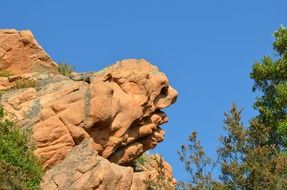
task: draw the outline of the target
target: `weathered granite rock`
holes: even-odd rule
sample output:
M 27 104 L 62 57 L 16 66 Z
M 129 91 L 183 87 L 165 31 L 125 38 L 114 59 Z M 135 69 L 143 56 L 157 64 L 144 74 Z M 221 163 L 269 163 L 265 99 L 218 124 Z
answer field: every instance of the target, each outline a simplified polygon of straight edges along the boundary
M 62 162 L 46 172 L 41 185 L 41 188 L 45 190 L 76 190 L 83 189 L 81 190 L 90 189 L 114 189 L 123 190 L 130 189 L 132 183 L 133 175 L 133 169 L 130 167 L 126 167 L 120 166 L 116 164 L 111 163 L 107 160 L 98 155 L 98 154 L 94 147 L 93 140 L 85 139 L 81 144 L 77 146 L 71 151 L 67 155 L 63 162 Z
M 54 75 L 41 75 L 39 83 L 43 85 L 36 88 L 29 88 L 7 93 L 2 99 L 2 103 L 6 111 L 15 116 L 21 126 L 28 127 L 32 126 L 34 130 L 33 137 L 36 147 L 35 154 L 42 159 L 45 167 L 49 167 L 64 159 L 65 155 L 75 146 L 80 143 L 83 139 L 92 137 L 96 145 L 95 147 L 99 154 L 115 163 L 126 165 L 138 157 L 145 151 L 154 148 L 158 142 L 162 141 L 164 137 L 164 131 L 158 126 L 168 121 L 167 117 L 160 109 L 167 107 L 176 100 L 177 93 L 169 84 L 166 76 L 155 67 L 144 60 L 124 60 L 90 77 L 90 84 L 82 81 L 74 81 L 62 76 Z
M 4 69 L 13 72 L 14 76 L 0 77 L 0 90 L 6 90 L 5 94 L 1 96 L 1 102 L 8 116 L 18 122 L 20 127 L 32 129 L 32 139 L 35 146 L 35 154 L 41 161 L 47 171 L 43 185 L 43 189 L 64 189 L 68 187 L 72 189 L 79 189 L 80 185 L 86 184 L 80 189 L 91 188 L 100 189 L 115 179 L 115 185 L 122 185 L 121 189 L 125 189 L 125 184 L 134 190 L 145 185 L 144 178 L 153 178 L 154 174 L 147 172 L 133 173 L 130 168 L 116 165 L 128 166 L 146 151 L 153 148 L 164 139 L 164 132 L 160 126 L 168 120 L 162 109 L 174 103 L 177 97 L 177 93 L 169 84 L 167 77 L 154 66 L 143 59 L 139 60 L 133 59 L 123 60 L 98 72 L 90 73 L 73 73 L 69 78 L 56 72 L 57 66 L 34 40 L 32 35 L 29 31 L 19 32 L 12 30 L 0 30 L 0 54 L 0 70 Z M 29 87 L 15 88 L 16 83 L 23 80 L 36 81 Z M 89 162 L 97 164 L 85 172 L 77 173 L 77 169 L 72 167 L 79 165 L 82 169 L 89 166 Z M 98 174 L 95 169 L 100 159 L 105 165 L 101 169 L 104 173 Z M 76 153 L 84 147 L 88 147 L 87 152 L 91 157 L 83 153 L 82 160 L 85 164 L 80 164 L 81 152 Z M 64 174 L 70 164 L 71 176 L 76 175 L 71 179 L 65 179 L 71 177 Z M 170 172 L 164 175 L 172 180 Z M 89 179 L 98 179 L 97 184 L 94 180 L 90 184 Z M 133 176 L 128 183 L 126 176 Z M 102 178 L 97 175 L 110 176 Z M 134 183 L 143 185 L 132 185 Z
M 28 30 L 22 31 L 17 31 L 13 29 L 7 30 L 0 30 L 0 70 L 4 69 L 12 72 L 15 74 L 19 74 L 37 72 L 57 72 L 57 66 L 52 60 L 49 56 L 40 46 L 34 38 L 32 33 Z
M 46 190 L 79 190 L 94 189 L 103 190 L 107 189 L 124 190 L 145 190 L 154 179 L 156 184 L 157 171 L 158 167 L 155 163 L 151 161 L 145 164 L 148 170 L 134 173 L 132 168 L 118 165 L 110 162 L 99 155 L 98 154 L 94 147 L 95 145 L 92 139 L 87 139 L 83 141 L 71 151 L 67 155 L 63 161 L 45 173 L 41 185 L 41 189 Z M 172 179 L 169 175 L 167 178 L 169 184 L 173 186 Z M 170 166 L 163 166 L 168 169 L 166 173 L 170 173 Z

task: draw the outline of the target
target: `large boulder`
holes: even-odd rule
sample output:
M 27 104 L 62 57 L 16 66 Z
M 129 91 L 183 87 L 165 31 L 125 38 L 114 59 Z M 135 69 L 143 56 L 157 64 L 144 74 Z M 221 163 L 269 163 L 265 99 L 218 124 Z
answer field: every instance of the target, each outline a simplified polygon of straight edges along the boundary
M 122 61 L 109 67 L 102 71 L 89 76 L 88 82 L 80 81 L 74 81 L 66 77 L 59 75 L 39 75 L 38 87 L 32 88 L 28 88 L 9 92 L 4 95 L 1 102 L 8 114 L 13 115 L 22 127 L 33 127 L 33 137 L 36 149 L 35 154 L 42 160 L 45 167 L 50 167 L 62 160 L 69 151 L 83 140 L 92 137 L 95 143 L 95 147 L 99 154 L 115 163 L 123 165 L 127 165 L 146 151 L 153 148 L 164 139 L 164 132 L 159 126 L 167 121 L 167 116 L 160 110 L 175 102 L 178 93 L 169 85 L 167 77 L 156 68 L 144 60 L 138 60 L 132 59 Z M 32 79 L 37 80 L 37 76 Z
M 152 185 L 160 182 L 166 184 L 161 186 L 164 190 L 174 189 L 174 179 L 170 176 L 171 172 L 170 166 L 165 162 L 163 160 L 163 166 L 158 166 L 152 156 L 150 157 L 150 161 L 143 163 L 145 170 L 138 172 L 134 172 L 133 168 L 121 166 L 110 162 L 104 158 L 98 155 L 97 151 L 94 148 L 94 143 L 92 139 L 86 139 L 71 151 L 70 151 L 62 162 L 47 171 L 44 176 L 41 185 L 41 189 L 46 190 L 76 190 L 83 189 L 81 190 L 96 189 L 103 190 L 107 189 L 124 190 L 144 190 L 152 187 Z M 158 175 L 163 175 L 160 177 L 166 177 L 166 181 L 158 180 Z M 163 173 L 159 173 L 160 169 Z M 159 157 L 156 154 L 155 157 Z
M 144 188 L 144 178 L 152 176 L 150 172 L 134 173 L 129 166 L 146 151 L 153 148 L 160 142 L 164 140 L 164 131 L 160 126 L 168 121 L 167 115 L 161 110 L 176 102 L 177 92 L 171 87 L 167 78 L 159 69 L 143 59 L 129 59 L 120 61 L 98 72 L 82 73 L 74 73 L 70 76 L 64 76 L 57 72 L 58 67 L 38 44 L 30 31 L 0 30 L 0 71 L 9 71 L 15 75 L 0 77 L 0 90 L 6 90 L 0 101 L 5 110 L 7 117 L 16 121 L 23 129 L 31 129 L 31 140 L 35 148 L 34 152 L 47 171 L 42 185 L 43 189 L 77 189 L 83 185 L 81 189 L 103 187 L 111 181 L 122 189 L 128 186 L 132 189 Z M 172 179 L 171 168 L 167 165 L 167 178 Z M 91 167 L 83 172 L 78 172 L 78 167 L 82 168 Z M 97 179 L 98 183 L 94 182 L 90 183 L 88 179 Z M 105 163 L 103 167 L 98 167 L 98 162 Z M 70 174 L 63 174 L 69 170 Z M 129 180 L 127 176 L 132 176 Z
M 107 160 L 100 156 L 98 154 L 93 145 L 93 140 L 87 140 L 89 139 L 83 141 L 80 145 L 75 147 L 72 151 L 68 153 L 64 161 L 59 164 L 46 172 L 43 178 L 43 181 L 41 185 L 41 189 L 48 190 L 75 190 L 84 189 L 114 189 L 125 190 L 130 189 L 132 184 L 133 174 L 133 169 L 130 167 L 123 167 L 116 164 L 111 163 Z

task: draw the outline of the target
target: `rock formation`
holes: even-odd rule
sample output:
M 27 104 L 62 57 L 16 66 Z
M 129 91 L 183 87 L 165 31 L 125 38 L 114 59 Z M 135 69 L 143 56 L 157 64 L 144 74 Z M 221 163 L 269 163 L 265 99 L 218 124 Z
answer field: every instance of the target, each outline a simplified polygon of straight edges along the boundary
M 97 189 L 101 189 L 138 190 L 143 190 L 147 189 L 147 185 L 153 181 L 156 181 L 156 178 L 160 171 L 159 170 L 160 167 L 151 161 L 145 165 L 148 169 L 135 173 L 131 167 L 125 167 L 112 163 L 100 156 L 98 154 L 94 147 L 94 143 L 92 139 L 83 141 L 71 151 L 67 155 L 63 162 L 59 163 L 54 167 L 46 172 L 41 185 L 41 189 L 54 190 L 60 190 Z M 173 189 L 175 181 L 172 177 L 172 171 L 170 166 L 165 162 L 163 162 L 164 165 L 163 170 L 166 180 L 161 183 L 167 183 L 164 189 L 168 190 L 167 188 Z
M 120 61 L 98 72 L 86 73 L 74 73 L 69 77 L 64 76 L 57 72 L 57 66 L 38 44 L 30 31 L 0 30 L 0 69 L 11 72 L 8 76 L 0 77 L 0 90 L 6 90 L 0 101 L 8 116 L 18 122 L 20 127 L 32 129 L 32 140 L 35 147 L 34 153 L 41 161 L 46 171 L 42 185 L 42 189 L 104 189 L 110 185 L 123 189 L 145 189 L 142 176 L 150 176 L 149 172 L 134 173 L 131 167 L 123 167 L 129 166 L 146 151 L 153 148 L 164 139 L 164 132 L 159 126 L 167 121 L 167 116 L 160 110 L 176 102 L 177 93 L 169 84 L 167 77 L 154 66 L 144 60 L 129 59 Z M 173 180 L 171 175 L 166 177 Z M 143 185 L 133 186 L 134 183 Z
M 38 44 L 30 31 L 0 30 L 0 69 L 2 70 L 4 69 L 12 72 L 15 74 L 19 74 L 37 72 L 57 72 L 57 66 L 52 60 L 49 56 Z

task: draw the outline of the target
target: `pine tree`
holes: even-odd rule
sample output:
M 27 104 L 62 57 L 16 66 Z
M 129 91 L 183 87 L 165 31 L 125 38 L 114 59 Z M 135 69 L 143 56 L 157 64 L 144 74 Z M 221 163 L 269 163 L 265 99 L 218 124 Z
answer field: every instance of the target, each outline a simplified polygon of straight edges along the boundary
M 206 155 L 196 136 L 196 133 L 193 132 L 189 139 L 189 145 L 183 145 L 179 152 L 180 160 L 184 162 L 186 169 L 191 176 L 191 181 L 179 187 L 179 189 L 228 190 L 276 190 L 287 189 L 287 156 L 286 152 L 287 144 L 287 29 L 282 26 L 274 33 L 275 41 L 273 45 L 275 51 L 276 57 L 265 56 L 262 61 L 254 64 L 253 69 L 250 76 L 254 81 L 253 91 L 259 91 L 262 95 L 255 100 L 254 107 L 259 113 L 255 118 L 251 118 L 248 127 L 244 127 L 241 121 L 241 116 L 242 110 L 238 110 L 234 104 L 230 111 L 225 113 L 224 128 L 227 134 L 221 137 L 221 145 L 218 149 L 218 159 L 214 162 Z M 218 180 L 212 179 L 212 169 L 216 166 L 222 170 Z

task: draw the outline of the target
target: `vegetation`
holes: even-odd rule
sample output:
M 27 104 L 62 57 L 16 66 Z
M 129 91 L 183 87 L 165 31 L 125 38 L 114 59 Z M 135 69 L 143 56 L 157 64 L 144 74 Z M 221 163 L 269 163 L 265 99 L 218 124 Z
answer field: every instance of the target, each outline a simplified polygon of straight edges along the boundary
M 156 168 L 157 174 L 155 179 L 151 179 L 143 181 L 145 182 L 147 186 L 147 190 L 175 190 L 175 189 L 170 180 L 166 177 L 165 172 L 166 169 L 165 169 L 162 157 L 159 155 L 153 155 L 153 160 L 156 166 Z
M 184 182 L 179 182 L 178 185 L 178 189 L 208 189 L 212 186 L 214 182 L 211 175 L 212 173 L 213 167 L 210 171 L 206 171 L 206 167 L 210 166 L 212 161 L 205 153 L 203 147 L 202 147 L 200 142 L 197 138 L 197 134 L 196 132 L 192 132 L 192 133 L 189 137 L 189 144 L 187 145 L 182 145 L 180 151 L 178 151 L 179 157 L 180 155 L 180 160 L 184 163 L 186 171 L 190 174 L 191 178 L 191 181 L 187 184 L 182 183 Z M 194 188 L 193 185 L 197 185 Z
M 31 87 L 34 88 L 37 86 L 37 81 L 29 79 L 18 79 L 20 80 L 16 80 L 14 88 L 16 89 L 29 88 Z
M 7 77 L 15 75 L 11 72 L 6 70 L 5 70 L 0 70 L 0 77 Z
M 74 71 L 74 67 L 72 65 L 68 64 L 66 64 L 58 63 L 58 69 L 59 73 L 65 76 L 70 76 L 73 71 Z
M 255 118 L 251 118 L 248 127 L 244 127 L 241 121 L 241 116 L 242 110 L 238 110 L 234 104 L 229 112 L 225 113 L 224 128 L 227 134 L 221 137 L 221 145 L 218 149 L 218 160 L 212 162 L 210 158 L 206 155 L 197 137 L 195 132 L 190 136 L 188 145 L 183 145 L 178 153 L 191 177 L 191 181 L 187 183 L 181 183 L 178 189 L 202 189 L 227 190 L 232 189 L 237 190 L 266 190 L 276 190 L 287 189 L 287 156 L 286 152 L 287 144 L 287 48 L 287 29 L 282 26 L 274 33 L 275 41 L 273 44 L 274 49 L 277 54 L 275 58 L 265 56 L 262 61 L 254 64 L 251 77 L 254 81 L 253 91 L 259 91 L 262 95 L 255 100 L 254 107 L 259 113 Z M 216 165 L 222 170 L 218 180 L 212 178 L 213 169 Z
M 251 72 L 251 77 L 254 81 L 253 91 L 259 91 L 264 94 L 255 102 L 254 106 L 259 112 L 257 118 L 261 124 L 262 122 L 266 127 L 270 129 L 270 137 L 268 143 L 272 144 L 276 144 L 278 149 L 285 149 L 287 145 L 287 116 L 286 112 L 287 102 L 287 30 L 285 27 L 281 26 L 279 30 L 274 33 L 274 36 L 276 40 L 273 44 L 274 49 L 278 55 L 278 59 L 274 60 L 270 57 L 266 56 L 263 58 L 261 62 L 254 64 L 252 74 Z
M 38 83 L 34 80 L 23 78 L 16 80 L 15 83 L 14 88 L 17 89 L 27 88 L 32 87 L 34 88 L 37 84 Z M 0 70 L 0 77 L 7 77 L 15 75 L 12 72 L 5 70 Z M 0 92 L 0 96 L 4 94 L 6 92 L 2 90 Z
M 31 148 L 28 144 L 28 132 L 20 129 L 15 122 L 5 119 L 3 119 L 4 115 L 4 111 L 2 107 L 0 107 L 0 116 L 2 119 L 0 122 L 0 178 L 0 189 L 31 189 L 33 190 L 38 189 L 38 186 L 41 180 L 42 174 L 43 172 L 41 167 L 34 155 Z
M 151 171 L 156 170 L 157 175 L 156 175 L 154 179 L 146 179 L 144 182 L 146 185 L 147 190 L 175 190 L 175 189 L 170 180 L 166 176 L 165 172 L 166 168 L 164 166 L 164 162 L 161 156 L 157 154 L 153 154 L 151 155 L 145 152 L 142 156 L 135 160 L 132 166 L 133 166 L 135 172 L 147 171 Z
M 152 158 L 150 157 L 152 156 L 147 153 L 143 153 L 140 157 L 133 161 L 132 166 L 134 171 L 136 172 L 140 172 L 146 170 L 146 166 L 149 165 L 150 162 Z
M 4 90 L 0 90 L 0 97 L 2 97 L 2 95 L 3 95 L 7 92 Z

